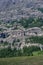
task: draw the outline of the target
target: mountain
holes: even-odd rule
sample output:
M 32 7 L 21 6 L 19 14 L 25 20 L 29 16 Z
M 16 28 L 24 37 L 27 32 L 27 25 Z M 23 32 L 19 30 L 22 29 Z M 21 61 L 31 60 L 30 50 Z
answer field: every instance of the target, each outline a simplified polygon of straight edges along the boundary
M 0 0 L 0 20 L 6 20 L 15 19 L 19 19 L 23 17 L 24 18 L 35 17 L 39 17 L 43 16 L 43 13 L 40 11 L 38 11 L 38 8 L 43 8 L 43 0 Z

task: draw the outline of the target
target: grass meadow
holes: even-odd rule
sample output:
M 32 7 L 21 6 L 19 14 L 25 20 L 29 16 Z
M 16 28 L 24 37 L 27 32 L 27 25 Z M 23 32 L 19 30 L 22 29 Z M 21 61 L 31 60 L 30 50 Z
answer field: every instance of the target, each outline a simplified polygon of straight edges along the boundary
M 43 65 L 43 56 L 27 56 L 25 57 L 17 57 L 5 58 L 0 58 L 0 65 Z

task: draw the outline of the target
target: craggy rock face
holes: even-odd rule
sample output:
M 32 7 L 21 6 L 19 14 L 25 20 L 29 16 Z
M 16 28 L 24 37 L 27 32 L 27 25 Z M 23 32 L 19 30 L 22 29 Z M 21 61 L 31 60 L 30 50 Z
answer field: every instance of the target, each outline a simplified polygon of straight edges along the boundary
M 23 15 L 23 17 L 36 16 L 41 16 L 43 14 L 40 15 L 39 11 L 36 11 L 38 7 L 43 7 L 43 0 L 0 0 L 0 17 L 1 21 L 3 19 L 18 19 L 22 17 Z M 34 10 L 35 11 L 32 10 L 33 8 Z
M 0 9 L 5 8 L 7 6 L 8 7 L 9 5 L 11 5 L 10 7 L 13 6 L 15 4 L 16 5 L 17 4 L 17 7 L 20 3 L 22 5 L 24 4 L 24 5 L 27 5 L 29 6 L 36 3 L 37 4 L 37 3 L 40 4 L 43 3 L 43 0 L 0 0 Z M 17 4 L 18 3 L 18 4 Z M 22 4 L 21 3 L 22 3 Z M 34 6 L 34 5 L 33 5 Z M 24 7 L 25 7 L 25 6 Z

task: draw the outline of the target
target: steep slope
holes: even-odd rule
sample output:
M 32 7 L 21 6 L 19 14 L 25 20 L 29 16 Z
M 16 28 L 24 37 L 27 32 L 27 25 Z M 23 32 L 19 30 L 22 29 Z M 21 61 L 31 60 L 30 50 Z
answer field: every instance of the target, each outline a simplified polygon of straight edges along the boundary
M 43 14 L 36 9 L 39 7 L 43 7 L 43 0 L 0 0 L 0 20 L 4 19 L 2 20 L 9 19 L 20 19 L 22 17 L 27 18 L 31 16 L 35 17 L 39 16 L 40 18 Z

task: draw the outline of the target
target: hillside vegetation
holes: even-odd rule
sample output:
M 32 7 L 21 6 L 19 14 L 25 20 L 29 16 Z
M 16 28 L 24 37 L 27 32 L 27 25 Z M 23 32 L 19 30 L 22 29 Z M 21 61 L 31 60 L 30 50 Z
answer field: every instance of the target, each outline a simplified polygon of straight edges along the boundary
M 18 50 L 15 48 L 13 49 L 15 50 L 13 50 L 9 48 L 4 49 L 0 50 L 0 58 L 1 58 L 5 57 L 4 58 L 8 57 L 12 57 L 25 56 L 33 56 L 33 52 L 36 51 L 40 51 L 40 49 L 41 48 L 32 46 L 30 47 L 25 47 L 21 50 L 22 49 Z

